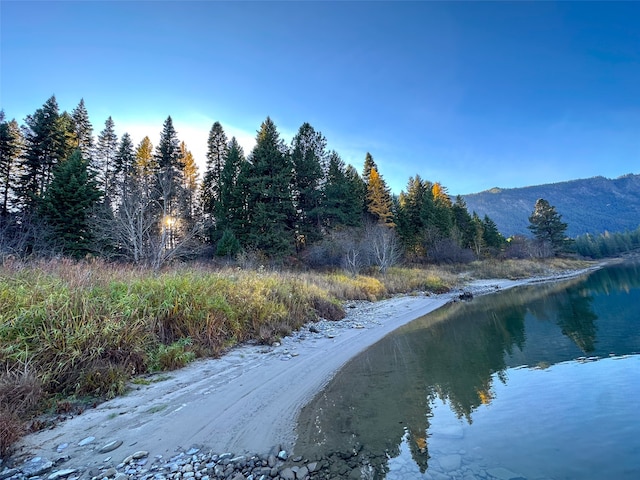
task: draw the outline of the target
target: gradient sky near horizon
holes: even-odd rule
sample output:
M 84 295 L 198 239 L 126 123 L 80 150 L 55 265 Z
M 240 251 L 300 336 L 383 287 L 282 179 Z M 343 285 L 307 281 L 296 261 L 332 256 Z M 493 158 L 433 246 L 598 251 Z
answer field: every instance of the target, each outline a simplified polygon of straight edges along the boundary
M 640 171 L 640 2 L 328 2 L 116 1 L 0 1 L 0 108 L 21 123 L 54 93 L 62 110 L 71 111 L 83 97 L 97 136 L 111 115 L 119 135 L 128 131 L 136 144 L 147 134 L 155 145 L 164 121 L 171 114 L 180 139 L 185 141 L 203 170 L 208 132 L 214 121 L 220 121 L 229 137 L 235 135 L 249 154 L 261 122 L 269 115 L 288 144 L 304 121 L 326 135 L 328 146 L 361 171 L 366 153 L 370 152 L 394 194 L 405 188 L 410 175 L 441 183 L 453 194 L 474 193 L 494 187 L 508 188 L 549 183 L 600 175 L 611 178 Z

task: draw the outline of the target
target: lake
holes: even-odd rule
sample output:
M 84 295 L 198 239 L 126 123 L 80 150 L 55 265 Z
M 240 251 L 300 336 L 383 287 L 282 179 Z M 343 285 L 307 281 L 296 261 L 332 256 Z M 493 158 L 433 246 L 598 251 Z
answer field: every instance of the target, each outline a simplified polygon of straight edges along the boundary
M 629 262 L 613 265 L 568 281 L 520 287 L 462 302 L 453 303 L 400 328 L 349 362 L 300 414 L 295 454 L 322 459 L 323 474 L 337 478 L 388 479 L 594 479 L 640 479 L 640 264 Z

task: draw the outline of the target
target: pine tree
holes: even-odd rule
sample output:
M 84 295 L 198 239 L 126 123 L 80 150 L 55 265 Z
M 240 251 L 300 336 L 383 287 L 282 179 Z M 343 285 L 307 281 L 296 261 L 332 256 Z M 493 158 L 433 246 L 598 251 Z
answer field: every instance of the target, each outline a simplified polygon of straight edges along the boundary
M 31 213 L 35 213 L 39 201 L 42 197 L 49 185 L 55 166 L 69 155 L 67 139 L 70 133 L 64 130 L 65 121 L 61 121 L 58 105 L 55 96 L 51 96 L 45 103 L 42 108 L 38 109 L 33 115 L 28 115 L 25 120 L 24 136 L 25 144 L 25 154 L 21 159 L 19 167 L 20 171 L 17 188 L 19 199 L 24 211 Z
M 332 151 L 329 155 L 326 181 L 323 188 L 324 192 L 323 219 L 323 224 L 331 230 L 343 226 L 356 227 L 361 225 L 362 220 L 364 184 L 355 170 L 352 166 L 350 172 L 351 177 L 348 177 L 346 166 L 336 151 Z M 360 182 L 355 187 L 356 182 Z
M 555 207 L 550 205 L 548 201 L 541 198 L 536 201 L 533 212 L 529 218 L 530 225 L 528 227 L 532 232 L 537 240 L 543 243 L 548 243 L 553 250 L 554 254 L 558 254 L 566 245 L 567 241 L 565 233 L 568 225 L 561 221 L 561 215 L 557 213 Z
M 64 253 L 79 258 L 90 252 L 93 239 L 90 227 L 90 213 L 101 195 L 91 174 L 88 167 L 88 162 L 82 159 L 81 152 L 77 149 L 69 158 L 61 162 L 56 168 L 51 184 L 42 200 L 41 211 L 43 217 L 51 228 L 63 249 Z
M 326 140 L 322 134 L 318 132 L 308 123 L 304 123 L 292 141 L 291 156 L 293 171 L 292 187 L 293 191 L 293 198 L 297 213 L 297 245 L 311 244 L 321 238 L 322 212 L 322 193 L 321 185 L 324 178 L 324 165 L 326 161 Z
M 219 232 L 229 230 L 239 239 L 246 240 L 248 224 L 247 200 L 250 186 L 248 181 L 250 167 L 245 158 L 243 150 L 234 136 L 229 143 L 220 178 L 220 201 L 215 204 L 213 212 L 216 222 L 215 228 Z
M 396 219 L 398 234 L 407 253 L 417 257 L 422 257 L 426 254 L 423 243 L 423 238 L 426 231 L 433 216 L 434 209 L 432 191 L 432 184 L 427 181 L 423 181 L 419 175 L 410 178 L 407 185 L 407 192 L 401 192 L 398 202 L 397 215 Z
M 345 176 L 352 194 L 354 209 L 357 210 L 359 219 L 357 221 L 359 226 L 362 224 L 364 215 L 367 213 L 367 183 L 361 178 L 356 169 L 356 168 L 349 164 L 345 170 Z
M 149 201 L 152 197 L 152 192 L 154 181 L 158 171 L 158 166 L 153 154 L 154 148 L 148 136 L 145 136 L 141 141 L 136 149 L 136 156 L 137 174 L 141 196 Z
M 81 99 L 77 107 L 72 112 L 76 142 L 75 148 L 79 148 L 84 159 L 88 160 L 92 158 L 94 145 L 93 131 L 93 127 L 90 121 L 88 113 L 85 106 L 84 99 Z
M 175 218 L 181 217 L 184 212 L 180 210 L 179 200 L 184 197 L 182 192 L 184 166 L 181 162 L 180 144 L 170 116 L 164 122 L 158 145 L 156 147 L 153 158 L 157 167 L 157 174 L 154 179 L 154 190 L 153 195 L 161 208 L 163 217 L 171 216 Z
M 6 217 L 9 213 L 11 193 L 15 186 L 18 164 L 18 160 L 21 154 L 22 148 L 22 136 L 18 124 L 14 119 L 10 121 L 5 121 L 4 111 L 0 110 L 0 213 L 0 217 Z
M 212 126 L 209 135 L 207 145 L 207 159 L 202 188 L 202 202 L 205 215 L 209 217 L 213 217 L 216 203 L 220 200 L 221 195 L 222 183 L 221 177 L 228 151 L 228 143 L 226 135 L 222 126 L 219 122 L 215 122 Z
M 250 158 L 251 166 L 250 183 L 251 189 L 249 201 L 250 220 L 249 243 L 271 256 L 280 257 L 292 253 L 295 243 L 294 231 L 295 211 L 292 199 L 291 187 L 292 179 L 292 166 L 289 156 L 273 121 L 268 117 L 262 124 L 257 136 L 257 141 Z
M 437 182 L 433 184 L 432 193 L 434 204 L 434 211 L 432 223 L 436 228 L 442 237 L 447 238 L 450 236 L 453 225 L 453 219 L 452 204 L 445 187 Z
M 377 223 L 391 227 L 395 226 L 392 209 L 393 204 L 390 192 L 384 181 L 375 168 L 372 168 L 369 173 L 369 181 L 367 185 L 367 211 Z
M 485 215 L 482 222 L 483 228 L 483 238 L 485 243 L 488 247 L 493 249 L 500 250 L 504 245 L 506 241 L 505 239 L 499 231 L 495 222 L 487 215 Z
M 468 212 L 466 203 L 462 197 L 458 194 L 451 208 L 453 219 L 453 226 L 459 237 L 457 240 L 459 245 L 463 248 L 473 248 L 473 241 L 475 232 L 475 228 L 472 220 L 472 216 Z
M 115 170 L 115 160 L 118 149 L 118 139 L 115 133 L 115 125 L 110 115 L 105 122 L 105 126 L 99 135 L 92 166 L 96 174 L 96 179 L 105 196 L 105 201 L 108 205 L 115 199 L 116 193 L 114 187 L 116 173 Z
M 132 140 L 128 133 L 124 133 L 122 137 L 114 159 L 114 188 L 119 204 L 128 193 L 131 182 L 136 173 L 137 160 Z
M 362 177 L 363 181 L 368 185 L 370 178 L 371 170 L 378 170 L 378 167 L 371 154 L 367 151 L 365 158 Z
M 180 145 L 180 162 L 183 166 L 183 183 L 182 188 L 184 192 L 184 214 L 189 224 L 193 224 L 196 214 L 197 206 L 198 178 L 198 167 L 192 154 L 187 148 L 184 140 Z

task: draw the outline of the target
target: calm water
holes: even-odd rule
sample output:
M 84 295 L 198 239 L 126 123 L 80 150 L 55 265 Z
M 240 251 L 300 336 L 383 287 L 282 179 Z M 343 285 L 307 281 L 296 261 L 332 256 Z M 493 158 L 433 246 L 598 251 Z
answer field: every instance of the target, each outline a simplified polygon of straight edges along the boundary
M 328 458 L 333 473 L 340 478 L 434 479 L 509 478 L 542 479 L 640 479 L 640 276 L 640 264 L 630 263 L 610 267 L 567 282 L 518 288 L 446 306 L 399 329 L 347 364 L 323 391 L 301 412 L 295 454 Z

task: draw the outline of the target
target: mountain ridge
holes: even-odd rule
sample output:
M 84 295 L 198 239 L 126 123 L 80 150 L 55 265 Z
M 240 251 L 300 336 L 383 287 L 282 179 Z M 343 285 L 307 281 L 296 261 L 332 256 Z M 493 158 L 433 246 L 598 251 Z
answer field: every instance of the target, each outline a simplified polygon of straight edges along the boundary
M 562 216 L 562 220 L 568 224 L 567 235 L 573 237 L 587 233 L 598 234 L 605 232 L 620 232 L 637 229 L 640 224 L 640 175 L 629 173 L 613 179 L 600 176 L 554 183 L 514 188 L 505 188 L 495 187 L 478 193 L 462 195 L 470 212 L 475 211 L 481 218 L 487 215 L 495 222 L 500 232 L 505 236 L 520 235 L 530 236 L 531 232 L 527 228 L 536 200 L 540 198 L 546 199 L 556 210 Z

